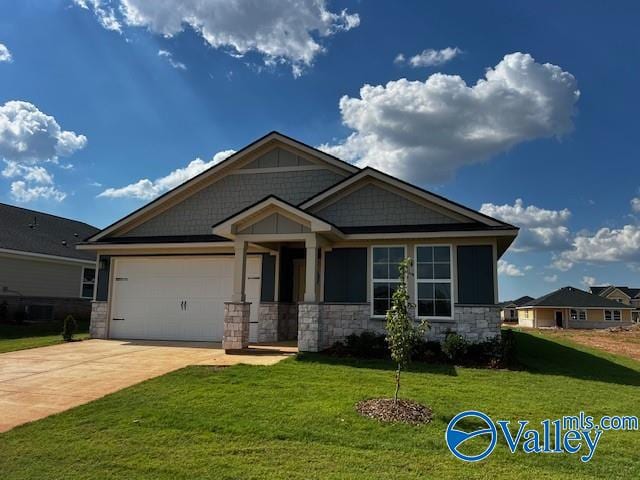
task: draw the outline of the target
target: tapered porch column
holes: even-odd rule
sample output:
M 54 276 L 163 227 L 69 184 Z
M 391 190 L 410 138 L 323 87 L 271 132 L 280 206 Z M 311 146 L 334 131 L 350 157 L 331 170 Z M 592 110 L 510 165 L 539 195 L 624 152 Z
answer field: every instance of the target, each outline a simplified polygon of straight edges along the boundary
M 234 247 L 234 261 L 233 292 L 231 302 L 225 302 L 223 347 L 225 351 L 239 350 L 248 348 L 249 342 L 250 303 L 246 302 L 245 282 L 246 274 L 246 265 L 247 241 L 236 240 Z
M 314 352 L 320 350 L 321 341 L 320 337 L 321 325 L 321 307 L 318 303 L 318 240 L 315 235 L 305 240 L 306 254 L 306 270 L 304 302 L 298 305 L 298 347 L 300 351 L 309 351 Z

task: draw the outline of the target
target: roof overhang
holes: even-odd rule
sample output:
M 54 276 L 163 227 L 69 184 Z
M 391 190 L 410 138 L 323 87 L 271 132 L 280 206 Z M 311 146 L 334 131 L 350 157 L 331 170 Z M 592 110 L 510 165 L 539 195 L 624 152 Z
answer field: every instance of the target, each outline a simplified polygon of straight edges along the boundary
M 34 252 L 28 252 L 24 251 L 0 248 L 0 256 L 2 254 L 13 257 L 23 257 L 35 260 L 51 261 L 60 263 L 64 263 L 88 265 L 95 264 L 95 260 L 87 259 L 83 259 L 53 255 Z M 76 244 L 76 249 L 81 249 L 77 246 Z
M 212 230 L 213 234 L 232 239 L 243 238 L 250 240 L 263 240 L 261 241 L 292 239 L 298 236 L 303 238 L 305 232 L 321 234 L 329 238 L 338 239 L 344 239 L 345 235 L 335 226 L 275 196 L 269 196 L 213 226 Z M 299 233 L 268 232 L 260 233 L 242 233 L 252 226 L 274 214 L 278 214 L 299 225 L 304 229 Z

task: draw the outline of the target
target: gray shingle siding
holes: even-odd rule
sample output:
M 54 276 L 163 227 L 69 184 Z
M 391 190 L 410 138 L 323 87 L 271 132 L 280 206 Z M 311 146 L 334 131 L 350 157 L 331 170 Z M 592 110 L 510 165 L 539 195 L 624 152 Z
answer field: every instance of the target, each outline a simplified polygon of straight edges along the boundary
M 374 185 L 368 184 L 325 208 L 315 212 L 317 216 L 339 226 L 403 225 L 460 223 L 458 220 L 447 216 L 411 201 L 406 198 Z
M 330 170 L 322 170 L 289 171 L 253 174 L 231 174 L 194 194 L 178 204 L 123 235 L 128 236 L 181 235 L 211 234 L 211 226 L 244 208 L 271 194 L 275 195 L 290 203 L 297 204 L 345 178 L 343 176 Z

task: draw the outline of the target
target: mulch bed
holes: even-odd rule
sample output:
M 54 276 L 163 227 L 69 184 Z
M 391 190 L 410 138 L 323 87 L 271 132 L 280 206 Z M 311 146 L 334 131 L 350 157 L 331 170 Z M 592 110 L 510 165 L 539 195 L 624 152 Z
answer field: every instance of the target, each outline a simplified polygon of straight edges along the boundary
M 376 399 L 363 400 L 356 404 L 356 411 L 361 415 L 370 418 L 389 423 L 405 423 L 413 425 L 419 425 L 429 423 L 433 417 L 433 413 L 430 408 L 414 401 L 399 399 L 396 404 L 392 398 L 380 398 Z

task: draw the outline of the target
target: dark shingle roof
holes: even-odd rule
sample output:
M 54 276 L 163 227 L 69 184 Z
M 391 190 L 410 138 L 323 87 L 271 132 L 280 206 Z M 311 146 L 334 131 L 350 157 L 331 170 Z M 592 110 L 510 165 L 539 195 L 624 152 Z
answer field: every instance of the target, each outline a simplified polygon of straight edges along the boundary
M 631 298 L 637 298 L 640 294 L 640 288 L 632 288 L 625 286 L 613 286 L 607 285 L 609 286 L 594 286 L 590 287 L 591 293 L 598 295 L 602 295 L 603 294 L 608 295 L 613 289 L 617 289 L 621 291 L 627 295 Z
M 535 299 L 529 296 L 523 296 L 519 298 L 514 300 L 508 301 L 503 302 L 498 305 L 502 306 L 511 305 L 521 306 Z
M 609 308 L 633 308 L 633 307 L 575 288 L 568 286 L 555 291 L 525 304 L 524 307 L 556 307 Z
M 27 209 L 0 203 L 0 248 L 5 249 L 79 259 L 94 260 L 95 252 L 76 250 L 75 245 L 91 235 L 96 233 L 100 230 L 85 223 Z

